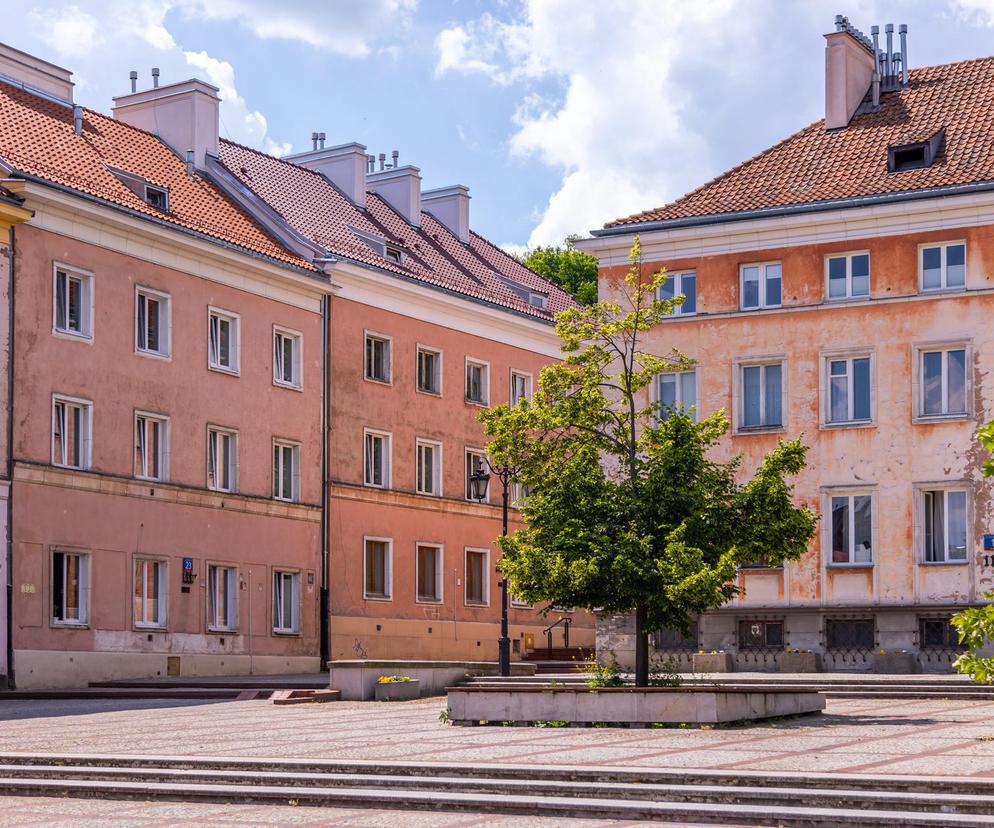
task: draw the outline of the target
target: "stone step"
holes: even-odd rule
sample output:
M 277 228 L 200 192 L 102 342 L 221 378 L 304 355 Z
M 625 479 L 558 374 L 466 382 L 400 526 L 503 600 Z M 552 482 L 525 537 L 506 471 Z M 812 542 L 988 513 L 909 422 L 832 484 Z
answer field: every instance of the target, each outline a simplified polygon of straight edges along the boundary
M 274 688 L 263 688 L 247 689 L 216 687 L 200 687 L 194 686 L 159 688 L 131 687 L 109 687 L 66 688 L 52 689 L 0 690 L 0 701 L 9 700 L 120 700 L 153 699 L 218 700 L 266 699 L 274 692 Z

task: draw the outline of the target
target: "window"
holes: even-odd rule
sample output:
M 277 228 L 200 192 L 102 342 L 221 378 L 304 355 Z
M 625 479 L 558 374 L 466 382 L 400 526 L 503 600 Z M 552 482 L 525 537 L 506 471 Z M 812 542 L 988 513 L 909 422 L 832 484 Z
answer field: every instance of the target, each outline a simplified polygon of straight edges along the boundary
M 828 650 L 847 650 L 860 649 L 869 651 L 875 649 L 875 624 L 872 618 L 865 619 L 827 619 L 826 624 L 826 641 Z
M 919 645 L 922 650 L 948 650 L 959 651 L 965 649 L 959 638 L 959 631 L 950 622 L 950 618 L 946 616 L 937 618 L 919 618 Z
M 485 606 L 489 604 L 489 577 L 488 564 L 489 552 L 485 550 L 466 549 L 465 554 L 465 601 L 466 605 Z
M 441 373 L 442 361 L 442 356 L 441 352 L 419 346 L 417 350 L 417 390 L 426 393 L 440 395 L 442 391 L 442 377 Z
M 208 488 L 216 491 L 229 492 L 237 491 L 237 432 L 209 426 L 208 431 Z
M 208 617 L 207 622 L 209 630 L 222 631 L 235 629 L 237 622 L 236 606 L 237 594 L 237 571 L 235 567 L 215 564 L 208 564 Z
M 140 353 L 157 356 L 168 357 L 170 353 L 170 298 L 167 294 L 138 287 L 136 295 L 136 350 Z
M 783 426 L 784 366 L 782 361 L 767 363 L 740 366 L 741 401 L 740 414 L 740 430 L 755 429 L 778 428 Z
M 418 544 L 416 550 L 416 589 L 417 601 L 422 602 L 437 603 L 442 601 L 442 549 L 438 546 Z
M 516 481 L 512 481 L 510 489 L 510 505 L 514 508 L 521 508 L 530 495 L 531 491 L 529 486 L 523 483 Z
M 658 298 L 662 300 L 671 300 L 680 295 L 684 295 L 684 302 L 680 305 L 673 308 L 673 316 L 683 316 L 696 314 L 697 297 L 696 286 L 696 273 L 692 271 L 668 274 L 665 282 L 659 289 Z
M 957 242 L 946 244 L 920 247 L 920 285 L 922 291 L 955 289 L 965 287 L 965 243 Z
M 141 412 L 135 414 L 135 444 L 134 473 L 136 477 L 152 480 L 168 480 L 169 439 L 168 418 Z
M 236 374 L 239 372 L 240 361 L 239 334 L 239 318 L 236 314 L 213 308 L 209 308 L 209 368 L 215 370 Z
M 489 388 L 488 384 L 489 364 L 466 358 L 466 382 L 465 397 L 468 402 L 478 404 L 487 405 L 489 400 Z
M 870 293 L 869 288 L 869 280 L 870 276 L 869 267 L 869 254 L 865 252 L 826 257 L 826 272 L 828 296 L 828 300 L 868 297 Z
M 365 377 L 369 380 L 386 383 L 391 382 L 391 340 L 387 337 L 366 333 L 365 338 Z
M 144 198 L 145 202 L 154 208 L 164 211 L 168 210 L 168 191 L 165 189 L 146 184 L 144 188 Z
M 403 260 L 403 254 L 402 249 L 398 246 L 388 243 L 385 245 L 384 256 L 385 258 L 397 264 L 401 264 Z
M 273 574 L 273 629 L 274 633 L 294 634 L 299 632 L 300 602 L 300 576 L 298 572 L 276 570 Z
M 274 328 L 274 348 L 273 379 L 275 384 L 298 389 L 302 387 L 303 382 L 302 369 L 302 337 L 299 333 L 279 328 Z
M 911 143 L 888 146 L 888 172 L 893 173 L 930 166 L 942 151 L 944 146 L 944 135 L 945 127 L 938 130 L 928 139 Z
M 510 402 L 512 407 L 517 406 L 521 400 L 525 400 L 530 403 L 532 398 L 532 375 L 524 372 L 512 371 L 510 378 Z
M 364 433 L 364 485 L 384 488 L 390 488 L 390 435 L 386 433 L 367 430 Z
M 532 605 L 524 599 L 511 593 L 509 596 L 509 600 L 510 606 L 517 608 L 530 608 Z
M 133 619 L 135 627 L 166 627 L 167 591 L 166 563 L 163 561 L 139 558 L 134 559 Z
M 782 265 L 778 262 L 743 265 L 740 270 L 741 309 L 746 310 L 781 307 L 782 299 Z
M 963 347 L 953 347 L 946 349 L 920 349 L 920 362 L 919 415 L 923 417 L 963 415 L 967 413 L 967 350 Z
M 467 449 L 465 457 L 465 494 L 466 500 L 475 501 L 476 499 L 473 495 L 471 478 L 476 474 L 487 469 L 485 454 L 482 450 L 471 449 Z M 487 494 L 483 502 L 489 502 L 489 487 L 488 485 Z
M 825 418 L 826 423 L 833 424 L 867 422 L 871 420 L 871 360 L 869 356 L 850 357 L 846 356 L 825 358 L 827 394 Z
M 665 373 L 658 375 L 657 384 L 658 403 L 660 407 L 659 416 L 661 420 L 667 419 L 672 411 L 687 411 L 696 421 L 697 387 L 697 374 L 695 369 L 690 371 Z
M 959 489 L 921 490 L 923 559 L 926 563 L 965 562 L 967 558 L 967 491 Z
M 92 274 L 58 266 L 55 268 L 54 285 L 54 330 L 59 333 L 88 338 L 92 337 Z
M 58 396 L 53 398 L 53 426 L 52 461 L 54 465 L 82 469 L 89 468 L 91 462 L 92 402 L 71 398 Z
M 52 552 L 52 624 L 85 625 L 88 621 L 89 554 L 57 550 Z
M 739 621 L 739 648 L 745 650 L 768 649 L 782 649 L 784 642 L 782 620 L 750 620 L 744 619 Z
M 830 496 L 831 516 L 831 556 L 830 560 L 832 564 L 869 564 L 873 563 L 872 546 L 872 496 L 868 494 L 843 494 Z
M 383 600 L 391 600 L 392 590 L 392 540 L 376 538 L 365 538 L 364 543 L 364 597 Z
M 297 502 L 300 497 L 299 445 L 278 440 L 273 443 L 273 497 L 280 500 Z
M 442 447 L 440 443 L 416 440 L 416 491 L 420 494 L 440 496 L 441 490 Z

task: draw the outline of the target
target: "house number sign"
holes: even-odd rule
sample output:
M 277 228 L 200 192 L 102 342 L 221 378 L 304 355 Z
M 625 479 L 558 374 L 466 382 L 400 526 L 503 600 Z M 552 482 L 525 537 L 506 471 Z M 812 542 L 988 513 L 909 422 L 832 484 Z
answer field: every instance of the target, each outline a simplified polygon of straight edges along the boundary
M 985 534 L 983 538 L 983 546 L 984 552 L 982 564 L 983 567 L 994 567 L 994 534 Z

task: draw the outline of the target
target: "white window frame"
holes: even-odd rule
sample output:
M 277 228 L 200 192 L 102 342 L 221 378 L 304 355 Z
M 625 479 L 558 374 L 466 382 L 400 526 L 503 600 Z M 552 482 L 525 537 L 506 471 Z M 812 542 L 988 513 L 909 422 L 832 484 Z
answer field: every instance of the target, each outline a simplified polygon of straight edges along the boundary
M 697 275 L 696 270 L 692 269 L 687 269 L 671 272 L 667 272 L 667 283 L 673 283 L 673 298 L 682 295 L 686 295 L 683 289 L 683 277 L 690 276 L 695 278 L 695 311 L 684 311 L 684 303 L 673 307 L 671 317 L 687 317 L 697 315 L 699 293 L 698 289 L 699 285 L 696 279 Z M 659 301 L 669 297 L 662 297 L 662 286 L 656 290 L 656 299 Z
M 135 289 L 134 315 L 135 353 L 144 356 L 158 359 L 171 360 L 172 332 L 172 301 L 170 293 L 139 285 Z M 139 310 L 142 297 L 154 299 L 160 303 L 159 333 L 160 345 L 159 350 L 154 350 L 141 346 L 142 334 L 140 327 L 140 315 Z
M 968 249 L 966 239 L 957 239 L 948 241 L 924 243 L 918 244 L 918 284 L 919 292 L 925 294 L 932 294 L 946 292 L 961 292 L 967 289 L 966 281 Z M 964 246 L 964 284 L 948 287 L 947 252 L 948 246 Z M 924 288 L 924 250 L 932 248 L 940 248 L 940 288 Z
M 517 402 L 514 398 L 515 394 L 515 378 L 521 378 L 525 380 L 525 389 L 524 398 L 530 405 L 533 398 L 533 392 L 534 378 L 532 373 L 516 369 L 511 369 L 510 374 L 509 401 L 512 407 L 516 406 Z
M 485 407 L 489 407 L 490 401 L 490 362 L 472 357 L 466 356 L 464 366 L 464 381 L 463 386 L 464 396 L 464 400 L 467 404 Z M 468 388 L 469 370 L 470 366 L 481 368 L 482 400 L 477 400 L 471 399 L 468 395 Z
M 207 561 L 205 574 L 206 582 L 206 628 L 209 633 L 232 633 L 238 631 L 239 611 L 239 593 L 240 587 L 238 566 L 232 563 L 216 561 Z M 229 625 L 216 623 L 217 614 L 211 612 L 213 599 L 217 596 L 212 595 L 211 578 L 212 570 L 223 572 L 226 580 L 230 579 L 229 588 L 227 594 L 230 604 L 231 616 Z M 217 610 L 216 606 L 212 607 Z
M 93 421 L 93 405 L 92 401 L 60 394 L 52 394 L 51 451 L 52 464 L 63 468 L 88 469 L 92 466 Z M 81 418 L 79 464 L 71 465 L 62 457 L 67 455 L 63 433 L 62 450 L 61 454 L 57 457 L 56 448 L 56 426 L 58 421 L 57 408 L 59 404 L 76 407 L 82 410 Z
M 365 329 L 363 340 L 363 351 L 362 355 L 363 365 L 363 376 L 366 381 L 382 385 L 393 385 L 393 338 L 388 335 Z M 370 369 L 369 350 L 368 343 L 371 339 L 383 342 L 385 346 L 385 365 L 386 375 L 385 379 L 376 378 L 370 375 Z
M 299 502 L 301 498 L 301 447 L 299 442 L 281 438 L 274 438 L 272 442 L 272 449 L 271 456 L 273 460 L 273 484 L 272 489 L 273 499 L 285 502 Z M 291 473 L 291 494 L 289 498 L 283 495 L 282 484 L 278 493 L 277 489 L 277 471 L 279 480 L 282 481 L 283 475 L 282 471 L 285 457 L 284 450 L 290 448 L 293 466 Z M 279 471 L 276 467 L 276 452 L 279 448 Z
M 363 536 L 363 547 L 362 551 L 363 571 L 362 587 L 364 600 L 374 601 L 389 602 L 393 601 L 393 538 L 370 536 Z M 368 565 L 367 546 L 368 542 L 377 542 L 386 544 L 384 567 L 384 586 L 386 591 L 384 596 L 367 592 L 367 569 Z
M 272 570 L 271 588 L 272 612 L 272 631 L 274 635 L 301 635 L 301 611 L 302 597 L 301 586 L 302 582 L 300 570 L 275 567 Z M 292 584 L 291 606 L 292 624 L 289 628 L 276 623 L 283 620 L 282 604 L 285 600 L 285 588 L 284 583 L 288 577 Z M 279 581 L 280 587 L 276 588 Z
M 443 392 L 443 353 L 441 349 L 428 346 L 419 343 L 416 348 L 415 361 L 415 388 L 416 392 L 432 396 L 441 397 Z M 419 383 L 420 373 L 420 353 L 428 353 L 434 355 L 437 361 L 437 376 L 436 378 L 438 389 L 437 391 L 432 391 L 421 388 Z
M 362 458 L 363 468 L 362 475 L 363 485 L 374 488 L 385 489 L 392 489 L 392 432 L 369 428 L 363 428 Z M 382 483 L 369 482 L 372 478 L 371 469 L 368 463 L 370 459 L 367 449 L 367 441 L 369 437 L 378 437 L 384 439 L 384 450 L 382 454 L 383 467 L 381 471 Z
M 787 430 L 789 418 L 788 375 L 788 363 L 787 356 L 783 354 L 738 358 L 733 359 L 733 407 L 735 414 L 733 421 L 733 435 L 783 432 Z M 743 368 L 775 365 L 781 365 L 781 393 L 782 423 L 778 425 L 769 425 L 743 426 L 745 397 L 744 398 Z M 761 400 L 761 419 L 765 419 L 765 385 Z M 765 382 L 765 370 L 763 376 Z
M 512 480 L 509 493 L 510 500 L 509 505 L 513 508 L 520 510 L 530 493 L 524 484 L 516 480 Z
M 487 456 L 485 450 L 481 448 L 465 447 L 464 454 L 463 470 L 464 480 L 464 496 L 466 501 L 476 503 L 484 503 L 489 504 L 491 499 L 491 491 L 492 485 L 488 485 L 486 498 L 482 501 L 478 501 L 471 496 L 470 488 L 471 489 L 469 469 L 469 459 L 470 455 L 475 455 L 483 458 L 483 463 L 482 467 L 485 471 L 489 471 L 486 460 Z M 494 483 L 492 477 L 490 483 Z
M 208 306 L 207 321 L 207 339 L 208 369 L 214 371 L 234 376 L 240 376 L 240 358 L 241 354 L 240 341 L 241 326 L 240 321 L 240 314 L 215 306 Z M 227 366 L 220 362 L 220 321 L 228 321 L 231 332 L 229 347 L 229 354 L 231 365 Z M 215 318 L 218 319 L 218 338 L 217 352 L 215 355 L 212 332 Z
M 238 448 L 239 434 L 237 430 L 208 423 L 207 430 L 207 488 L 213 491 L 225 493 L 234 493 L 238 491 Z M 215 483 L 211 483 L 212 475 L 211 459 L 212 451 L 212 434 L 219 437 L 226 436 L 231 438 L 232 451 L 229 459 L 230 463 L 228 471 L 231 484 L 229 488 L 222 487 L 216 483 L 218 477 L 215 473 Z
M 875 349 L 845 349 L 825 351 L 820 353 L 819 397 L 821 401 L 820 407 L 820 428 L 825 429 L 862 428 L 876 426 L 876 360 Z M 869 358 L 869 379 L 870 415 L 869 419 L 836 421 L 831 421 L 831 380 L 830 373 L 831 362 L 845 360 L 849 362 L 848 373 L 848 392 L 847 408 L 850 413 L 854 408 L 854 378 L 851 361 L 862 358 Z
M 136 409 L 134 413 L 134 427 L 133 431 L 136 452 L 134 474 L 137 479 L 155 481 L 169 481 L 170 439 L 170 418 L 162 414 Z M 154 476 L 148 473 L 151 458 L 148 454 L 147 431 L 144 440 L 144 456 L 139 460 L 137 453 L 139 446 L 139 423 L 141 419 L 147 424 L 151 421 L 160 425 L 159 453 L 158 462 L 160 475 Z
M 273 385 L 280 387 L 299 391 L 303 390 L 303 333 L 279 325 L 273 325 Z M 279 338 L 292 341 L 292 379 L 288 381 L 282 378 L 279 371 L 282 358 L 282 350 L 278 358 L 277 342 Z
M 686 413 L 690 413 L 695 421 L 700 421 L 700 377 L 698 369 L 699 365 L 695 365 L 695 367 L 686 371 L 665 371 L 655 375 L 651 388 L 652 401 L 660 406 L 659 411 L 661 415 L 662 396 L 660 392 L 661 381 L 664 376 L 672 376 L 677 377 L 677 403 Z M 682 399 L 682 385 L 678 378 L 685 374 L 695 374 L 695 398 L 688 406 L 687 401 Z
M 50 627 L 89 627 L 89 622 L 92 554 L 88 551 L 70 547 L 52 546 L 49 553 L 50 585 L 49 615 Z M 65 606 L 66 584 L 64 579 L 65 557 L 63 557 L 63 571 L 57 574 L 55 567 L 55 555 L 74 556 L 79 559 L 78 617 L 73 619 L 66 618 Z M 53 612 L 56 577 L 63 578 L 63 594 L 62 618 L 57 618 Z
M 132 574 L 132 621 L 134 629 L 153 629 L 162 630 L 168 627 L 169 575 L 168 561 L 162 558 L 145 555 L 135 555 L 133 559 Z M 136 568 L 139 563 L 143 564 L 146 569 L 149 565 L 160 568 L 158 595 L 154 596 L 160 609 L 160 619 L 156 621 L 148 621 L 144 620 L 150 598 L 145 589 L 147 585 L 147 578 L 143 576 L 141 580 L 142 592 L 141 598 L 143 619 L 136 618 L 134 602 L 138 586 Z
M 871 298 L 872 292 L 872 258 L 869 250 L 857 250 L 852 251 L 824 254 L 824 294 L 826 302 L 840 302 L 856 300 L 867 300 Z M 852 295 L 852 261 L 853 257 L 866 255 L 868 259 L 868 288 L 866 294 Z M 830 261 L 834 259 L 844 259 L 846 263 L 846 291 L 844 296 L 830 297 L 830 284 L 829 273 Z
M 952 340 L 932 343 L 916 343 L 913 347 L 913 422 L 918 423 L 970 419 L 973 415 L 973 399 L 972 340 Z M 942 379 L 943 410 L 948 408 L 948 351 L 964 350 L 965 382 L 964 391 L 966 404 L 964 412 L 932 414 L 924 413 L 925 396 L 924 391 L 924 353 L 943 352 Z
M 759 262 L 748 262 L 739 265 L 739 311 L 748 312 L 760 310 L 782 308 L 784 295 L 783 264 L 781 260 L 771 260 Z M 759 269 L 759 291 L 758 304 L 754 306 L 745 306 L 744 283 L 744 270 L 750 267 L 755 267 Z M 767 304 L 766 297 L 767 268 L 773 265 L 780 266 L 780 302 L 776 304 Z
M 822 521 L 823 553 L 824 566 L 831 569 L 838 568 L 873 568 L 876 564 L 878 541 L 878 499 L 876 486 L 842 486 L 822 488 L 822 513 L 826 518 Z M 871 560 L 867 562 L 855 562 L 855 510 L 853 504 L 853 497 L 866 496 L 870 497 L 871 541 Z M 833 544 L 832 499 L 849 497 L 848 515 L 849 527 L 849 560 L 845 562 L 832 562 Z
M 973 534 L 971 530 L 974 520 L 974 488 L 971 481 L 965 480 L 943 481 L 914 483 L 914 534 L 917 564 L 924 567 L 941 566 L 962 566 L 970 563 L 973 556 Z M 925 519 L 924 498 L 925 492 L 942 492 L 944 499 L 943 508 L 944 512 L 943 541 L 945 558 L 940 561 L 926 561 L 925 556 Z M 949 559 L 948 526 L 949 519 L 948 492 L 963 492 L 966 496 L 966 544 L 965 557 L 961 559 Z
M 56 261 L 53 265 L 52 298 L 52 332 L 56 337 L 85 342 L 92 345 L 93 337 L 95 303 L 94 292 L 94 276 L 92 272 Z M 67 327 L 63 328 L 58 327 L 58 284 L 60 272 L 65 275 L 67 287 L 69 278 L 80 281 L 80 331 L 74 331 Z M 65 315 L 68 323 L 68 290 L 67 288 Z
M 165 212 L 169 212 L 169 190 L 164 187 L 145 183 L 143 190 L 143 200 L 155 209 Z M 150 195 L 150 190 L 161 195 L 161 204 L 153 204 Z
M 509 603 L 512 608 L 526 609 L 530 609 L 533 605 L 511 593 L 509 593 Z
M 421 604 L 438 605 L 444 603 L 444 544 L 426 541 L 416 541 L 415 546 L 415 590 L 415 602 Z M 437 597 L 433 599 L 423 598 L 420 593 L 418 584 L 419 570 L 418 554 L 421 548 L 430 548 L 437 551 L 437 563 L 435 573 L 435 589 Z
M 416 476 L 415 489 L 418 494 L 437 497 L 442 497 L 442 480 L 443 446 L 442 442 L 426 439 L 416 438 L 415 476 Z M 431 448 L 435 452 L 431 486 L 431 490 L 424 490 L 422 486 L 421 461 L 423 448 Z
M 464 607 L 490 607 L 490 550 L 485 548 L 471 547 L 464 547 L 463 589 Z M 471 554 L 482 554 L 484 558 L 482 572 L 482 602 L 470 601 L 468 596 L 469 578 L 468 560 Z

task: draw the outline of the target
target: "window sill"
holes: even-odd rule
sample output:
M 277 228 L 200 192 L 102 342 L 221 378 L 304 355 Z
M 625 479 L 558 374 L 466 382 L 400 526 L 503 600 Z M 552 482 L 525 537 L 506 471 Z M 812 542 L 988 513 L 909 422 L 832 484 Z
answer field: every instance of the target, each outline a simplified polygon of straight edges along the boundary
M 820 429 L 829 431 L 834 430 L 861 429 L 862 428 L 875 428 L 877 425 L 874 420 L 854 420 L 852 421 L 824 422 L 820 424 Z
M 224 366 L 208 364 L 208 370 L 214 372 L 235 377 L 240 377 L 240 369 L 224 367 Z
M 777 567 L 769 566 L 739 566 L 739 572 L 778 573 L 782 572 L 784 568 L 781 566 Z
M 238 628 L 231 628 L 213 627 L 208 625 L 206 632 L 209 634 L 222 636 L 227 635 L 238 635 Z
M 437 492 L 430 492 L 416 491 L 415 494 L 420 497 L 424 497 L 439 498 L 442 496 L 440 492 L 436 493 Z
M 465 398 L 464 401 L 467 405 L 470 405 L 478 407 L 485 408 L 489 407 L 489 401 L 476 400 Z
M 382 602 L 380 603 L 392 602 L 392 596 L 384 596 L 370 595 L 364 594 L 363 599 L 369 601 Z
M 487 608 L 490 606 L 489 603 L 484 603 L 468 602 L 468 601 L 463 603 L 466 608 L 480 609 L 478 608 Z
M 736 429 L 732 436 L 746 436 L 756 434 L 765 434 L 786 433 L 786 427 L 782 425 L 771 426 L 741 426 Z
M 392 386 L 392 379 L 380 379 L 364 375 L 364 381 L 377 385 L 384 386 Z
M 947 422 L 953 422 L 968 421 L 972 419 L 972 415 L 968 413 L 958 413 L 956 414 L 934 415 L 918 415 L 914 417 L 912 422 L 915 424 L 929 424 Z
M 416 387 L 416 393 L 438 398 L 442 397 L 442 391 L 433 391 Z
M 739 307 L 739 312 L 744 313 L 752 313 L 762 311 L 779 310 L 783 308 L 783 304 L 768 306 L 744 307 Z
M 275 636 L 284 637 L 300 637 L 302 632 L 288 629 L 278 629 L 274 628 L 271 633 Z
M 437 606 L 442 604 L 443 602 L 442 598 L 433 599 L 418 597 L 415 602 L 416 604 L 433 605 Z
M 273 496 L 273 500 L 278 502 L 285 503 L 296 503 L 300 502 L 299 498 L 293 497 L 295 498 L 286 498 L 277 496 Z
M 207 485 L 206 490 L 213 493 L 221 495 L 233 495 L 238 493 L 238 489 L 221 489 L 208 486 Z
M 82 342 L 86 344 L 93 344 L 93 338 L 92 334 L 80 333 L 54 328 L 52 330 L 52 335 L 63 340 Z
M 142 475 L 134 475 L 134 479 L 144 483 L 149 483 L 168 484 L 169 480 L 166 478 L 155 478 L 140 476 Z
M 133 631 L 145 633 L 154 632 L 164 633 L 169 631 L 166 625 L 145 624 L 133 624 Z
M 464 498 L 465 502 L 471 503 L 476 505 L 485 506 L 491 505 L 489 498 L 482 501 L 469 497 Z
M 365 482 L 362 485 L 366 488 L 374 489 L 379 490 L 387 490 L 391 487 L 385 484 L 377 484 Z
M 298 384 L 276 380 L 274 379 L 272 384 L 276 387 L 299 392 L 303 392 L 303 388 L 302 384 Z
M 142 357 L 165 361 L 171 361 L 171 353 L 146 350 L 139 348 L 135 348 L 135 354 Z
M 828 297 L 825 298 L 825 303 L 829 305 L 850 304 L 855 303 L 866 302 L 871 299 L 871 295 L 864 295 L 860 296 Z
M 50 624 L 51 628 L 84 630 L 89 628 L 89 622 L 76 622 L 51 619 Z
M 932 288 L 919 288 L 919 293 L 926 296 L 948 294 L 955 294 L 967 292 L 967 286 L 963 286 Z
M 88 465 L 71 465 L 54 462 L 53 461 L 52 465 L 57 468 L 64 469 L 71 471 L 88 471 L 92 468 Z
M 969 565 L 969 560 L 947 560 L 945 561 L 923 561 L 919 562 L 919 566 L 926 567 L 934 567 L 953 566 L 957 567 Z
M 825 564 L 827 569 L 872 569 L 876 562 L 829 562 Z

